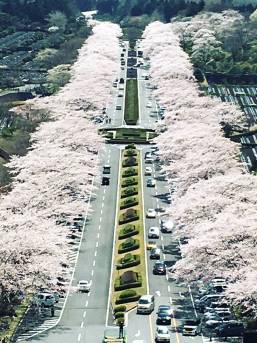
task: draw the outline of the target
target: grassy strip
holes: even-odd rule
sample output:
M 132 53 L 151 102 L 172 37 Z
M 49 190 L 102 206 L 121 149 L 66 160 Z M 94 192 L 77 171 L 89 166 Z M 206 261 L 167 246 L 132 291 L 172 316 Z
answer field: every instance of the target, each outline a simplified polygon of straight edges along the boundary
M 136 256 L 138 263 L 129 264 L 127 268 L 119 268 L 122 258 L 124 258 L 127 252 L 123 253 L 119 253 L 118 251 L 120 244 L 127 240 L 125 236 L 122 240 L 120 236 L 123 231 L 126 224 L 121 225 L 117 224 L 115 235 L 114 262 L 114 267 L 112 281 L 112 293 L 111 300 L 112 308 L 115 308 L 117 305 L 116 301 L 121 295 L 122 291 L 115 291 L 114 289 L 115 283 L 117 286 L 117 279 L 122 276 L 124 272 L 131 271 L 136 273 L 139 275 L 140 283 L 140 287 L 134 287 L 138 284 L 133 284 L 128 290 L 133 287 L 133 291 L 136 291 L 136 296 L 131 297 L 132 302 L 122 302 L 126 305 L 126 309 L 129 310 L 135 306 L 135 302 L 138 298 L 139 295 L 146 294 L 147 287 L 146 282 L 146 270 L 144 254 L 145 254 L 145 244 L 144 239 L 143 220 L 142 203 L 141 184 L 142 180 L 138 176 L 138 185 L 136 186 L 138 190 L 138 197 L 137 195 L 138 204 L 132 207 L 139 215 L 139 219 L 136 220 L 130 223 L 135 225 L 137 231 L 133 238 L 138 244 L 139 242 L 139 247 L 132 251 L 131 250 L 131 254 Z M 136 167 L 140 176 L 140 153 L 137 149 L 137 155 L 136 157 L 138 164 Z M 122 189 L 120 184 L 119 195 L 119 200 L 118 205 L 120 210 L 121 205 L 124 201 L 124 198 L 121 198 L 121 193 Z M 123 173 L 130 167 L 121 167 L 120 175 L 119 176 L 121 181 Z M 126 208 L 118 211 L 118 220 L 120 216 L 126 212 Z M 125 156 L 125 150 L 122 153 L 122 161 L 127 158 Z
M 126 86 L 125 105 L 125 109 L 124 118 L 127 125 L 136 125 L 139 117 L 138 95 L 138 89 L 137 80 L 132 79 L 128 79 L 126 82 Z
M 20 305 L 15 306 L 15 312 L 17 316 L 15 317 L 1 317 L 1 319 L 8 321 L 9 327 L 7 330 L 3 331 L 0 332 L 0 339 L 4 338 L 8 339 L 8 342 L 11 339 L 15 332 L 27 309 L 30 301 L 30 298 L 26 298 Z

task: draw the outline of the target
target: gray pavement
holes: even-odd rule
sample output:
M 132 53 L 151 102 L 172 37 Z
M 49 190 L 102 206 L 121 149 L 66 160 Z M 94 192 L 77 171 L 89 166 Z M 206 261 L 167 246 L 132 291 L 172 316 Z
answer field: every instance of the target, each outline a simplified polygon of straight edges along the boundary
M 108 299 L 112 252 L 114 228 L 116 201 L 118 170 L 118 165 L 120 150 L 112 146 L 107 146 L 106 150 L 102 155 L 102 164 L 109 164 L 112 166 L 111 175 L 111 182 L 109 186 L 100 186 L 98 180 L 98 188 L 95 197 L 92 202 L 92 211 L 87 222 L 77 263 L 71 290 L 61 319 L 58 326 L 40 335 L 34 337 L 29 341 L 36 342 L 53 343 L 60 342 L 64 343 L 77 342 L 101 342 L 105 325 Z M 77 293 L 76 288 L 77 282 L 82 279 L 91 280 L 92 284 L 90 293 Z M 21 340 L 20 342 L 26 342 Z

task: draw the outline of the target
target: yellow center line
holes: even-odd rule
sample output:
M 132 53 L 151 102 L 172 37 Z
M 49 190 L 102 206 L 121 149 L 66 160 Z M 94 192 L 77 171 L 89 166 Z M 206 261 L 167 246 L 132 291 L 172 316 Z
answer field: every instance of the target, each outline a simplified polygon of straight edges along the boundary
M 173 324 L 175 331 L 177 343 L 180 343 L 180 339 L 179 335 L 177 331 L 177 323 L 175 318 L 173 316 L 172 320 L 173 318 Z
M 149 315 L 149 321 L 150 331 L 150 335 L 151 343 L 154 343 L 153 331 L 152 320 L 152 315 L 153 314 Z

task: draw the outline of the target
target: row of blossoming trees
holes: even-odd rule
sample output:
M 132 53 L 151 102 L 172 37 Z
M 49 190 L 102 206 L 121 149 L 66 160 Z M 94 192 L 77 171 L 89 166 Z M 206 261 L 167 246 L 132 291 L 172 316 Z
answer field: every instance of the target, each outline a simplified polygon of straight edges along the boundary
M 227 293 L 234 303 L 242 305 L 243 309 L 257 314 L 257 246 L 257 180 L 256 176 L 247 174 L 240 161 L 240 146 L 224 137 L 221 129 L 220 122 L 238 123 L 243 124 L 243 113 L 233 105 L 227 104 L 201 94 L 194 80 L 192 66 L 186 53 L 182 50 L 178 37 L 174 34 L 172 24 L 164 24 L 156 22 L 149 25 L 144 32 L 142 45 L 144 50 L 144 54 L 150 58 L 151 64 L 151 74 L 153 83 L 157 85 L 155 96 L 167 109 L 164 124 L 165 131 L 156 139 L 164 165 L 163 168 L 167 170 L 171 187 L 176 186 L 176 190 L 169 213 L 176 223 L 176 233 L 179 238 L 188 237 L 188 243 L 182 246 L 182 259 L 175 264 L 175 272 L 177 277 L 190 281 L 211 279 L 214 275 L 227 277 L 230 283 Z
M 102 146 L 102 142 L 92 121 L 93 115 L 98 115 L 110 95 L 110 91 L 113 79 L 118 71 L 119 65 L 119 37 L 121 33 L 120 28 L 116 25 L 108 23 L 94 23 L 93 33 L 81 49 L 77 61 L 72 68 L 72 80 L 57 95 L 46 98 L 38 98 L 28 102 L 16 111 L 47 111 L 51 116 L 50 121 L 42 123 L 31 138 L 32 142 L 31 148 L 26 156 L 12 158 L 9 167 L 13 175 L 12 190 L 6 195 L 2 197 L 0 204 L 0 300 L 5 295 L 18 290 L 34 289 L 59 275 L 62 271 L 61 262 L 66 263 L 69 251 L 67 240 L 67 226 L 59 224 L 61 219 L 66 219 L 70 221 L 80 213 L 85 214 L 91 190 L 93 176 L 97 174 L 98 166 L 97 153 Z

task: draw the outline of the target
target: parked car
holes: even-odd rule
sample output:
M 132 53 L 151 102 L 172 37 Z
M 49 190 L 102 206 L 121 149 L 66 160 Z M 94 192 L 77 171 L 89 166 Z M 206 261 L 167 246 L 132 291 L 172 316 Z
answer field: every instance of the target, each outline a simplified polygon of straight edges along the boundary
M 123 97 L 123 92 L 119 92 L 118 95 L 118 97 Z
M 170 333 L 168 327 L 164 326 L 157 326 L 155 336 L 155 342 L 157 343 L 161 342 L 160 343 L 164 342 L 166 343 L 170 343 Z
M 190 319 L 183 321 L 183 325 L 182 334 L 185 336 L 195 336 L 199 334 L 200 334 L 199 321 L 200 320 L 188 320 Z
M 150 259 L 154 259 L 159 260 L 161 255 L 161 250 L 158 248 L 153 248 L 152 250 L 151 248 L 150 255 Z
M 149 240 L 147 243 L 147 250 L 151 250 L 157 248 L 157 246 L 156 241 Z
M 152 178 L 148 178 L 146 183 L 147 187 L 155 187 L 156 183 L 156 180 Z
M 103 168 L 103 174 L 110 174 L 111 172 L 111 166 L 109 165 L 104 165 Z
M 148 233 L 148 238 L 154 238 L 158 239 L 160 236 L 160 231 L 158 227 L 150 227 Z
M 146 213 L 146 217 L 149 218 L 156 218 L 156 211 L 154 209 L 148 208 L 150 209 L 147 209 Z
M 237 321 L 231 321 L 226 323 L 222 323 L 214 329 L 217 336 L 229 337 L 233 337 L 242 336 L 244 332 L 244 328 L 243 324 Z
M 161 231 L 164 233 L 168 233 L 172 232 L 172 231 L 174 227 L 174 222 L 169 218 L 161 218 L 161 224 L 160 222 Z
M 89 281 L 85 280 L 80 280 L 78 283 L 77 288 L 79 292 L 89 292 L 90 290 L 91 285 Z
M 173 312 L 173 311 L 170 305 L 160 305 L 158 309 L 157 314 L 156 324 L 159 325 L 170 325 L 171 323 L 171 319 Z
M 145 163 L 149 164 L 154 162 L 154 158 L 152 157 L 148 157 L 145 159 Z
M 102 177 L 102 185 L 109 185 L 110 183 L 110 178 L 108 177 Z
M 152 295 L 142 295 L 138 301 L 137 308 L 137 313 L 143 313 L 150 314 L 154 309 L 154 296 Z
M 53 294 L 48 292 L 41 292 L 36 294 L 36 298 L 35 299 L 39 306 L 46 307 L 53 307 L 55 303 L 55 298 Z
M 122 108 L 122 106 L 120 105 L 116 105 L 116 110 L 121 110 Z
M 152 168 L 150 167 L 146 167 L 145 170 L 145 176 L 151 176 L 152 174 Z
M 41 288 L 40 291 L 41 293 L 45 293 L 52 294 L 54 296 L 55 302 L 56 303 L 58 303 L 61 296 L 59 292 L 56 290 L 55 289 Z
M 166 266 L 164 262 L 165 261 L 158 261 L 156 262 L 155 263 L 153 269 L 153 274 L 156 275 L 166 275 Z
M 198 308 L 200 312 L 204 312 L 205 307 L 206 307 L 214 301 L 222 300 L 224 298 L 224 294 L 220 293 L 216 294 L 215 293 L 213 294 L 209 294 L 202 297 L 198 300 L 195 300 L 195 304 L 197 308 Z

